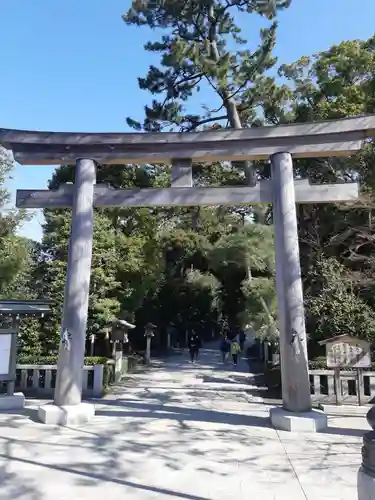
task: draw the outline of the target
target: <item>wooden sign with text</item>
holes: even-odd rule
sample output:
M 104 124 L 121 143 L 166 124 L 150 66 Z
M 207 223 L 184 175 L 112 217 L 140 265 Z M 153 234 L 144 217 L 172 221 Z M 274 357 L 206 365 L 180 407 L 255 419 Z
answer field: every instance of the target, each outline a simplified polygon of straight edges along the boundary
M 367 341 L 348 335 L 341 335 L 339 336 L 335 337 L 319 343 L 326 346 L 326 352 L 327 368 L 353 368 L 362 369 L 371 367 L 371 362 L 370 345 Z

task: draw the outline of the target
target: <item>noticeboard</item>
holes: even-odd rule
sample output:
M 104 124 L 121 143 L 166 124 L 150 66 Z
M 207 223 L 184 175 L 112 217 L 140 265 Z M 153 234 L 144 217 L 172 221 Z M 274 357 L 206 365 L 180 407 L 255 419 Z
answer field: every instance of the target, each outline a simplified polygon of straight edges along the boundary
M 344 335 L 327 341 L 325 341 L 327 366 L 329 368 L 355 368 L 359 369 L 371 367 L 371 363 L 370 344 L 366 341 L 348 335 Z

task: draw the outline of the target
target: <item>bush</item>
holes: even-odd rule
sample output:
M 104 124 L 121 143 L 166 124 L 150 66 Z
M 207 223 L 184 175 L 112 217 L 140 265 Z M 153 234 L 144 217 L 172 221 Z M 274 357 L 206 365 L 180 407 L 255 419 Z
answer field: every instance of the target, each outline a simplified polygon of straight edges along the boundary
M 21 355 L 17 357 L 17 364 L 41 365 L 57 365 L 58 356 L 27 356 Z M 105 357 L 84 357 L 84 365 L 87 366 L 94 365 L 98 365 L 102 364 L 105 365 L 108 363 L 109 359 Z
M 321 356 L 309 361 L 309 369 L 312 370 L 331 370 L 331 368 L 328 368 L 326 362 L 326 357 L 324 356 Z M 368 370 L 375 371 L 375 362 L 372 362 L 372 364 L 371 368 L 367 369 Z M 345 368 L 346 371 L 356 370 L 354 368 Z
M 312 360 L 309 360 L 309 368 L 310 370 L 327 369 L 326 361 L 326 357 L 324 356 L 319 356 Z

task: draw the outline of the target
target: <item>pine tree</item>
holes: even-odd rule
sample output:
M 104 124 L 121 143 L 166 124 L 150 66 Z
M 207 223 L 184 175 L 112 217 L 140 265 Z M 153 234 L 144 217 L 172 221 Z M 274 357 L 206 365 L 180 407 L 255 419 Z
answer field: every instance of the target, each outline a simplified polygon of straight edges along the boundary
M 157 96 L 150 106 L 145 106 L 145 118 L 143 123 L 128 117 L 128 124 L 137 130 L 158 131 L 169 129 L 184 131 L 192 131 L 210 126 L 216 128 L 229 127 L 237 129 L 254 125 L 257 121 L 255 108 L 259 99 L 259 90 L 263 75 L 277 62 L 272 53 L 276 38 L 277 23 L 275 19 L 278 11 L 287 8 L 291 0 L 134 0 L 130 9 L 123 17 L 128 25 L 147 26 L 153 30 L 160 29 L 164 31 L 159 41 L 145 43 L 145 51 L 160 54 L 160 66 L 151 66 L 146 76 L 139 79 L 139 87 Z M 260 31 L 260 44 L 255 51 L 244 48 L 248 41 L 242 37 L 242 31 L 237 21 L 244 18 L 248 14 L 257 14 L 266 18 L 267 26 Z M 212 90 L 212 106 L 206 106 L 202 113 L 191 113 L 186 110 L 189 100 L 204 87 Z M 247 161 L 244 167 L 248 182 L 253 183 L 255 178 Z

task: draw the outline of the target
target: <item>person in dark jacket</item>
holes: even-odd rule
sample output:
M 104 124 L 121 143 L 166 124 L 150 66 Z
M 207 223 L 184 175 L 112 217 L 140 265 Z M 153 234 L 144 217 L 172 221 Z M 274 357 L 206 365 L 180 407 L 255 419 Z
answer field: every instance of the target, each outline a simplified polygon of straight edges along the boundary
M 189 350 L 191 362 L 193 362 L 198 358 L 199 350 L 201 346 L 201 342 L 199 337 L 196 333 L 192 333 L 189 338 Z
M 222 362 L 225 363 L 227 362 L 229 354 L 230 348 L 230 342 L 227 336 L 224 336 L 222 339 L 220 346 L 220 350 L 222 358 Z
M 242 353 L 244 349 L 244 345 L 246 340 L 246 335 L 244 331 L 242 329 L 239 334 L 239 342 L 241 351 Z

